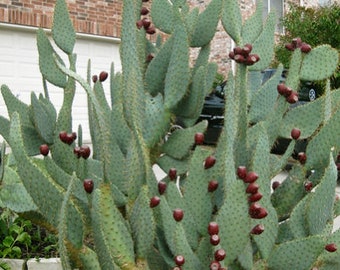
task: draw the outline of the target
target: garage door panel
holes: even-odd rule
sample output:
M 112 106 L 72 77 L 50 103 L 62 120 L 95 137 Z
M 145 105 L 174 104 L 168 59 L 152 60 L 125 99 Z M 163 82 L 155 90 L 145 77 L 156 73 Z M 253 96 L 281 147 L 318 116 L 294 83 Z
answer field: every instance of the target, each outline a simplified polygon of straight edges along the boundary
M 30 103 L 30 93 L 33 91 L 38 94 L 43 92 L 42 80 L 38 64 L 38 55 L 36 41 L 36 29 L 25 27 L 10 27 L 0 24 L 0 85 L 7 84 L 16 96 L 26 103 Z M 103 70 L 109 71 L 112 62 L 114 62 L 116 71 L 121 71 L 121 65 L 119 55 L 119 43 L 114 39 L 93 37 L 89 35 L 79 35 L 74 51 L 77 55 L 77 72 L 86 79 L 87 73 L 87 67 L 88 59 L 91 59 L 93 74 L 98 74 Z M 80 123 L 83 127 L 83 135 L 84 141 L 90 141 L 90 135 L 87 120 L 87 100 L 85 91 L 77 83 L 76 97 L 75 95 L 73 122 L 75 131 Z M 63 90 L 48 83 L 49 94 L 52 102 L 56 107 L 58 111 L 61 107 L 63 96 Z M 7 117 L 7 111 L 2 97 L 0 94 L 0 114 Z M 109 83 L 108 80 L 103 85 L 109 98 Z M 62 56 L 63 60 L 67 63 L 67 57 L 58 50 Z M 0 143 L 2 138 L 0 136 Z

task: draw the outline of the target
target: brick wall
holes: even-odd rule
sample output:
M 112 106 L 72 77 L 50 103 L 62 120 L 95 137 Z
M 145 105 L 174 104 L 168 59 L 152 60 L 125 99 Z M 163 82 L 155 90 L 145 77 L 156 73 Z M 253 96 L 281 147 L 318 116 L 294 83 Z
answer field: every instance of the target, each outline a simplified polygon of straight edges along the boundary
M 118 37 L 120 36 L 120 32 L 122 12 L 122 0 L 66 0 L 74 26 L 77 32 L 98 35 Z M 0 0 L 0 22 L 40 27 L 47 28 L 51 28 L 52 23 L 55 0 Z
M 231 61 L 228 56 L 233 44 L 231 39 L 224 30 L 222 24 L 220 23 L 217 29 L 213 40 L 211 44 L 211 48 L 210 61 L 217 63 L 218 67 L 218 72 L 222 74 L 226 77 L 228 73 L 231 68 Z M 239 0 L 242 15 L 244 19 L 249 17 L 253 13 L 255 9 L 255 5 L 256 1 L 254 0 Z M 194 7 L 199 7 L 201 10 L 207 6 L 210 2 L 210 0 L 188 0 L 189 4 Z M 191 54 L 192 58 L 196 58 L 198 51 L 194 49 Z

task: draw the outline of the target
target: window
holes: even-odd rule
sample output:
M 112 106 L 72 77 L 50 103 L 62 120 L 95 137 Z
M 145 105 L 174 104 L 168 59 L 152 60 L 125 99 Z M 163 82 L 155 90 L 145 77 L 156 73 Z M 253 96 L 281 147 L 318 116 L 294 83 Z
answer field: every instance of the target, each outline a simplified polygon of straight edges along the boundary
M 284 0 L 263 0 L 263 17 L 266 18 L 269 12 L 275 10 L 275 11 L 277 15 L 277 24 L 276 31 L 280 33 L 284 32 L 283 31 L 283 28 L 280 22 L 282 17 L 283 17 L 284 11 Z

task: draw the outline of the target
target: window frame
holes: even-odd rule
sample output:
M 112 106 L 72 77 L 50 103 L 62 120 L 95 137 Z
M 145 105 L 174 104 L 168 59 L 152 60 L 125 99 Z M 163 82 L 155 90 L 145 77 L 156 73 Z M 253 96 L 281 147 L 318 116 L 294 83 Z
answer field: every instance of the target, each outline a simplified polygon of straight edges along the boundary
M 276 8 L 278 14 L 277 23 L 275 31 L 280 34 L 284 33 L 284 29 L 280 22 L 280 21 L 284 15 L 285 4 L 285 0 L 263 0 L 263 18 L 265 19 L 269 13 L 272 9 L 273 8 L 271 7 L 276 5 L 272 3 L 276 2 L 277 3 L 276 6 L 278 6 L 282 9 L 281 10 L 277 10 Z

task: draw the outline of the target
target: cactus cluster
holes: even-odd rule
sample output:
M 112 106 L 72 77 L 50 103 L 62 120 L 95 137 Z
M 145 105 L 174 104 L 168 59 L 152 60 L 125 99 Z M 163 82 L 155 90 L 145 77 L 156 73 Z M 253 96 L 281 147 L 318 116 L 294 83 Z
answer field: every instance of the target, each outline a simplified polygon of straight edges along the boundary
M 103 71 L 99 76 L 91 74 L 90 60 L 86 79 L 76 73 L 75 35 L 65 1 L 57 0 L 51 40 L 42 29 L 37 32 L 40 70 L 44 81 L 45 92 L 37 97 L 33 92 L 31 96 L 31 104 L 27 105 L 17 99 L 6 85 L 2 85 L 1 92 L 8 110 L 9 119 L 0 116 L 1 134 L 5 140 L 1 153 L 1 200 L 5 206 L 58 234 L 60 253 L 64 269 L 186 269 L 190 270 L 205 269 L 274 269 L 336 269 L 340 267 L 340 254 L 336 247 L 340 245 L 340 231 L 333 232 L 333 220 L 340 212 L 340 204 L 335 195 L 337 172 L 335 160 L 340 149 L 340 90 L 327 88 L 323 96 L 305 105 L 292 107 L 288 95 L 277 92 L 282 70 L 281 65 L 274 76 L 262 85 L 259 71 L 269 66 L 273 55 L 275 15 L 271 12 L 266 21 L 262 21 L 262 2 L 258 0 L 257 9 L 247 21 L 242 21 L 237 0 L 212 0 L 201 13 L 197 8 L 191 9 L 185 0 L 157 0 L 152 2 L 150 13 L 154 27 L 168 36 L 164 42 L 160 37 L 155 44 L 149 41 L 146 26 L 140 27 L 141 14 L 147 13 L 141 0 L 123 0 L 122 41 L 120 51 L 123 72 L 115 73 L 113 64 L 110 72 Z M 206 95 L 213 83 L 217 68 L 214 63 L 209 63 L 210 44 L 219 21 L 235 43 L 242 56 L 254 56 L 252 62 L 238 61 L 236 55 L 230 55 L 237 62 L 235 75 L 229 73 L 226 87 L 225 122 L 218 144 L 213 148 L 202 146 L 203 138 L 208 122 L 197 122 Z M 331 76 L 338 64 L 338 52 L 326 44 L 308 51 L 294 50 L 285 87 L 297 90 L 301 80 L 325 80 Z M 82 127 L 72 128 L 72 106 L 77 82 L 87 94 L 91 147 L 82 144 Z M 304 162 L 295 162 L 282 183 L 271 183 L 271 179 L 284 169 L 298 141 L 309 138 Z M 57 112 L 48 95 L 48 83 L 58 86 L 64 94 L 62 108 Z M 283 156 L 271 155 L 271 149 L 278 137 L 293 138 Z M 175 118 L 183 120 L 185 128 L 177 130 L 164 139 Z M 189 52 L 192 47 L 199 48 L 199 55 L 192 66 L 189 62 Z M 106 99 L 102 83 L 106 79 L 110 80 L 111 100 Z M 157 179 L 152 168 L 156 163 L 166 174 L 163 179 Z M 58 46 L 68 57 L 69 63 L 64 63 L 53 47 Z M 5 151 L 7 143 L 12 151 Z M 306 189 L 307 181 L 313 185 Z

